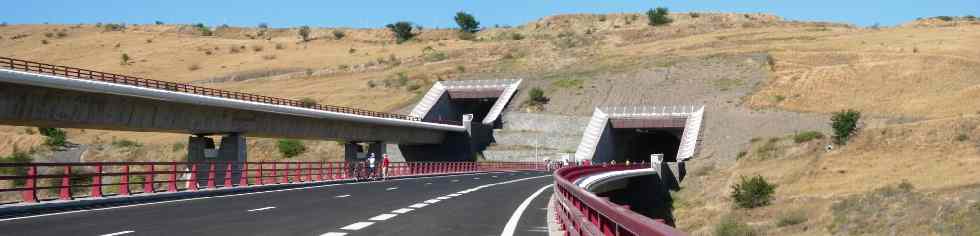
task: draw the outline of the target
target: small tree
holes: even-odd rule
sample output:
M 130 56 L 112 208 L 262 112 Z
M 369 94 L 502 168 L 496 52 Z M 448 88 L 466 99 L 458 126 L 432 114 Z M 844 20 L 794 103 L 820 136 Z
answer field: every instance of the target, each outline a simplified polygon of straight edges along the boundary
M 156 22 L 155 20 L 155 25 L 163 25 L 164 23 L 164 22 L 157 20 Z
M 345 37 L 346 35 L 347 34 L 343 31 L 337 30 L 333 30 L 332 33 L 335 39 L 339 40 Z
M 669 24 L 674 20 L 668 17 L 669 12 L 667 8 L 663 7 L 658 7 L 655 9 L 651 9 L 646 12 L 646 14 L 649 20 L 649 25 L 654 26 L 664 25 Z
M 308 98 L 302 98 L 300 101 L 302 106 L 305 107 L 309 108 L 313 107 L 317 104 L 316 100 L 306 97 Z
M 299 155 L 305 152 L 306 148 L 303 143 L 297 140 L 291 139 L 280 139 L 277 144 L 278 149 L 281 154 L 286 158 L 291 158 Z
M 731 197 L 734 201 L 736 207 L 743 208 L 753 208 L 763 206 L 770 204 L 776 186 L 767 182 L 763 177 L 758 175 L 750 178 L 741 177 L 741 181 L 732 187 Z
M 38 130 L 41 135 L 46 136 L 44 143 L 44 145 L 51 147 L 61 147 L 65 146 L 66 142 L 66 134 L 64 130 L 56 128 L 45 128 L 39 127 Z
M 480 24 L 472 15 L 462 11 L 457 13 L 454 19 L 457 24 L 460 28 L 461 32 L 469 33 L 473 33 L 477 32 Z
M 123 53 L 121 56 L 121 65 L 125 65 L 129 64 L 130 59 L 132 59 L 127 55 L 129 54 Z
M 299 29 L 298 33 L 301 38 L 304 42 L 309 41 L 310 31 L 310 27 L 308 26 L 303 26 Z
M 269 27 L 268 23 L 266 23 L 262 22 L 264 23 L 259 23 L 257 27 L 261 29 L 268 29 Z
M 400 21 L 393 24 L 386 25 L 387 29 L 388 28 L 395 34 L 397 43 L 401 43 L 411 39 L 415 36 L 412 32 L 413 24 L 410 22 L 404 21 Z
M 841 145 L 846 144 L 852 134 L 856 133 L 857 124 L 861 116 L 860 112 L 853 110 L 847 110 L 834 113 L 831 119 L 832 121 L 831 125 L 834 132 L 834 137 L 833 135 L 834 142 Z

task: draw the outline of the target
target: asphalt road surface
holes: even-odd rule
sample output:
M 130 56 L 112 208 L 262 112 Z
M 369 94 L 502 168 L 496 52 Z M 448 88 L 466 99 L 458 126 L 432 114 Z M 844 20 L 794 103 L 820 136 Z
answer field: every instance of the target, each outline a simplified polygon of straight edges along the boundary
M 497 172 L 487 173 L 340 184 L 212 197 L 197 198 L 30 216 L 16 218 L 0 219 L 0 235 L 228 235 L 420 235 L 501 235 L 506 232 L 515 235 L 547 235 L 547 200 L 551 197 L 553 180 L 549 172 Z M 504 228 L 511 220 L 510 232 Z

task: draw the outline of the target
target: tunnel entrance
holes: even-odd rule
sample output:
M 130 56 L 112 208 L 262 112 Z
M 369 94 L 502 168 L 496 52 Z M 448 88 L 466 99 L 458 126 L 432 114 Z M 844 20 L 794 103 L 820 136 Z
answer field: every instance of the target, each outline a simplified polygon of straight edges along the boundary
M 665 161 L 670 162 L 675 162 L 678 150 L 680 146 L 680 137 L 683 132 L 683 128 L 622 128 L 613 130 L 615 148 L 616 152 L 612 159 L 619 163 L 624 162 L 628 160 L 632 162 L 650 162 L 650 154 L 664 154 Z
M 493 106 L 497 99 L 496 97 L 492 98 L 466 98 L 458 99 L 454 98 L 450 100 L 451 106 L 456 107 L 457 112 L 453 114 L 452 120 L 461 120 L 463 115 L 468 114 L 473 114 L 473 120 L 480 121 L 484 119 L 488 115 L 491 108 Z

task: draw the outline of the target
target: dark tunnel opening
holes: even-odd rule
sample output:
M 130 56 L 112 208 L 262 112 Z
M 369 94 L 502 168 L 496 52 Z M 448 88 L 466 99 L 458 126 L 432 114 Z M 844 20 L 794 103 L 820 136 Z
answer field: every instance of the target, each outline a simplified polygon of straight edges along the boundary
M 616 151 L 614 160 L 618 162 L 624 162 L 628 160 L 632 162 L 650 162 L 650 154 L 664 154 L 664 162 L 675 162 L 680 143 L 680 137 L 684 128 L 624 128 L 613 130 L 615 138 L 615 149 Z
M 462 120 L 462 115 L 469 114 L 474 114 L 473 121 L 476 122 L 481 122 L 488 114 L 490 110 L 496 101 L 496 98 L 469 98 L 467 99 L 452 99 L 451 102 L 452 106 L 455 107 L 458 112 L 454 115 L 459 117 L 453 117 L 452 120 Z

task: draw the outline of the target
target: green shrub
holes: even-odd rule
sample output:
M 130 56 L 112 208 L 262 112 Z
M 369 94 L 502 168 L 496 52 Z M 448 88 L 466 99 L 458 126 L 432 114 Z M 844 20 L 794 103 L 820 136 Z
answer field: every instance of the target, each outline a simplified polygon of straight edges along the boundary
M 309 41 L 310 32 L 310 27 L 308 26 L 303 26 L 298 30 L 298 34 L 304 42 Z
M 44 142 L 44 145 L 51 147 L 61 147 L 65 146 L 66 142 L 66 134 L 63 129 L 53 128 L 43 128 L 39 127 L 38 129 L 40 134 L 47 137 Z
M 754 208 L 769 205 L 772 199 L 772 194 L 774 193 L 776 186 L 767 182 L 762 176 L 758 175 L 750 178 L 741 177 L 740 182 L 732 187 L 731 197 L 734 201 L 736 207 L 741 208 Z
M 164 22 L 158 20 L 154 22 L 156 26 L 157 25 L 164 25 Z
M 961 142 L 969 140 L 969 136 L 966 134 L 959 134 L 958 136 L 957 134 L 956 140 Z
M 118 148 L 138 148 L 143 146 L 142 144 L 136 141 L 125 139 L 120 139 L 116 140 L 113 140 L 111 143 L 112 146 Z
M 479 22 L 475 20 L 475 18 L 470 14 L 460 11 L 462 12 L 457 12 L 454 18 L 455 21 L 460 28 L 460 32 L 473 33 L 479 31 Z
M 529 93 L 530 98 L 529 103 L 531 105 L 542 105 L 547 104 L 550 100 L 550 98 L 546 97 L 543 90 L 539 88 L 535 87 L 530 90 Z
M 131 59 L 129 55 L 125 53 L 124 52 L 121 56 L 121 65 L 125 65 L 129 64 L 130 59 Z
M 279 139 L 277 145 L 278 151 L 286 158 L 291 158 L 299 155 L 305 152 L 306 148 L 303 143 L 298 140 L 290 139 Z
M 102 25 L 97 25 L 97 27 L 102 27 L 103 29 L 103 31 L 121 31 L 125 30 L 126 27 L 125 24 L 119 24 L 110 23 Z
M 400 21 L 395 23 L 386 25 L 386 28 L 388 28 L 394 33 L 396 38 L 396 42 L 400 44 L 411 39 L 415 36 L 412 32 L 413 24 L 410 22 L 404 21 Z
M 818 131 L 804 131 L 806 132 L 801 132 L 794 135 L 793 139 L 795 143 L 802 143 L 817 139 L 822 139 L 825 137 L 824 134 Z
M 259 23 L 257 26 L 258 28 L 263 29 L 268 29 L 269 27 L 268 23 Z
M 952 21 L 953 19 L 952 17 L 948 16 L 938 16 L 934 18 L 944 21 Z
M 177 152 L 182 150 L 187 146 L 182 142 L 177 142 L 172 145 L 172 152 Z
M 463 31 L 465 32 L 459 32 L 457 33 L 458 39 L 463 40 L 471 41 L 476 39 L 476 35 L 473 33 Z
M 757 235 L 756 231 L 746 224 L 742 222 L 734 216 L 727 215 L 722 217 L 720 222 L 716 227 L 714 233 L 715 236 L 752 236 Z
M 345 37 L 346 35 L 347 34 L 343 31 L 337 30 L 333 30 L 332 33 L 335 39 L 339 40 Z
M 307 98 L 309 97 L 300 99 L 301 105 L 301 106 L 305 107 L 310 108 L 314 107 L 317 103 L 317 101 L 311 98 Z
M 792 211 L 786 212 L 779 216 L 776 223 L 776 227 L 782 227 L 800 224 L 806 222 L 808 219 L 805 211 L 799 210 L 795 210 L 797 211 Z
M 832 119 L 832 123 L 831 125 L 834 131 L 834 135 L 833 138 L 835 143 L 840 144 L 844 144 L 848 141 L 852 134 L 856 132 L 857 125 L 861 115 L 860 112 L 853 110 L 847 110 L 845 111 L 837 112 L 833 114 Z
M 466 67 L 462 65 L 457 65 L 456 70 L 461 73 L 464 73 L 466 71 Z
M 442 61 L 448 59 L 448 55 L 446 53 L 442 52 L 434 51 L 436 52 L 426 53 L 424 56 L 424 60 L 427 62 L 435 62 Z
M 646 12 L 649 21 L 649 25 L 653 26 L 657 26 L 669 24 L 674 20 L 668 17 L 669 11 L 666 7 L 658 7 L 655 9 L 651 9 Z
M 522 40 L 526 37 L 525 36 L 519 33 L 513 32 L 515 33 L 511 33 L 511 39 L 514 40 Z
M 202 36 L 213 36 L 213 32 L 210 28 L 206 26 L 202 23 L 198 23 L 192 26 L 201 33 Z
M 0 163 L 29 163 L 33 161 L 29 154 L 18 150 L 15 146 L 14 151 L 10 156 L 4 157 L 0 157 Z M 25 176 L 29 170 L 25 167 L 4 167 L 0 169 L 0 174 L 6 175 L 19 176 Z M 16 187 L 22 186 L 26 183 L 24 179 L 16 179 L 12 181 Z
M 690 12 L 689 15 L 690 17 L 695 18 L 699 18 L 700 16 L 700 14 L 696 12 Z

